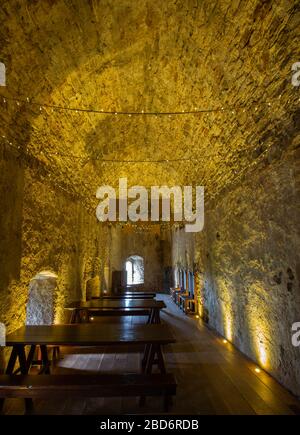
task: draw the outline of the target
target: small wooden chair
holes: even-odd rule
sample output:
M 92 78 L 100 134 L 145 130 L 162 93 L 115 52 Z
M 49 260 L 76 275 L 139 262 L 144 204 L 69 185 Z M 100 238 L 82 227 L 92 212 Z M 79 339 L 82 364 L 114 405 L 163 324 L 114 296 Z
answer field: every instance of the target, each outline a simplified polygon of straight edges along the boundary
M 188 284 L 188 288 L 185 293 L 183 293 L 179 294 L 179 305 L 180 307 L 184 312 L 186 315 L 189 311 L 195 313 L 197 310 L 197 297 L 195 289 L 194 274 L 194 273 L 189 271 L 187 274 Z M 193 307 L 193 309 L 190 308 Z
M 178 292 L 179 294 L 182 290 L 182 288 L 181 287 L 171 287 L 170 290 L 170 295 L 174 302 L 177 303 L 177 298 Z
M 195 295 L 187 294 L 181 294 L 183 295 L 179 295 L 180 301 L 180 307 L 183 311 L 186 314 L 191 312 L 195 313 L 196 311 L 196 299 Z M 191 306 L 193 306 L 193 309 L 191 309 Z

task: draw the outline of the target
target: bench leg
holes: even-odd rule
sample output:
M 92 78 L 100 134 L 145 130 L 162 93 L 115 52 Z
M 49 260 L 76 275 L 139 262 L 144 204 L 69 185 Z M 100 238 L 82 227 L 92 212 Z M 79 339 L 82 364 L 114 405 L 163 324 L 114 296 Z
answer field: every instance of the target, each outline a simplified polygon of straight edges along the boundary
M 170 395 L 166 394 L 165 393 L 164 400 L 164 411 L 167 412 L 169 411 L 172 405 L 172 397 Z
M 18 345 L 17 348 L 18 357 L 20 366 L 21 374 L 24 375 L 28 374 L 31 362 L 29 364 L 26 358 L 25 350 L 25 346 L 23 345 Z M 27 413 L 28 410 L 32 411 L 33 407 L 33 402 L 31 398 L 26 398 L 25 401 L 25 412 Z
M 33 414 L 34 409 L 33 404 L 33 400 L 31 399 L 25 399 L 25 415 L 29 415 Z

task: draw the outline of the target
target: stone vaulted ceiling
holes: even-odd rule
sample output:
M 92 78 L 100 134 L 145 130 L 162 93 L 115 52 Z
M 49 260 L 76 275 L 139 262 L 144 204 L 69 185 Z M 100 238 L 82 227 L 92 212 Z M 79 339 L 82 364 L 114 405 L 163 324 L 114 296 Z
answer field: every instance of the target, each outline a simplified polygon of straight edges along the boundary
M 102 184 L 116 185 L 120 176 L 127 176 L 129 184 L 152 185 L 158 184 L 179 185 L 196 183 L 205 185 L 208 196 L 213 196 L 263 159 L 267 162 L 279 155 L 289 145 L 286 139 L 299 123 L 295 93 L 290 85 L 290 65 L 299 58 L 299 3 L 294 1 L 274 1 L 148 0 L 78 0 L 0 1 L 0 60 L 6 64 L 8 85 L 0 90 L 0 95 L 8 97 L 6 103 L 1 102 L 1 133 L 29 163 L 34 161 L 43 176 L 49 176 L 55 185 L 64 185 L 94 205 L 96 188 Z M 105 111 L 172 112 L 225 107 L 223 111 L 191 115 L 153 116 L 103 115 L 39 107 L 39 103 L 77 108 L 91 108 Z M 277 3 L 276 13 L 272 14 L 272 4 Z M 9 98 L 19 98 L 19 104 Z M 122 163 L 126 159 L 137 163 Z M 154 162 L 162 159 L 170 162 Z M 105 163 L 101 159 L 113 160 Z

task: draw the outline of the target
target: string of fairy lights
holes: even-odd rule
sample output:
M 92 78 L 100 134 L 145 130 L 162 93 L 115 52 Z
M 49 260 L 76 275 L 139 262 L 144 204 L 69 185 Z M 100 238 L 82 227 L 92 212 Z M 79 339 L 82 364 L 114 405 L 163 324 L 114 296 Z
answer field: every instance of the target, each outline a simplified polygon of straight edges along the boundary
M 24 107 L 35 106 L 41 112 L 46 109 L 50 109 L 52 112 L 59 111 L 67 111 L 75 113 L 89 113 L 102 115 L 123 116 L 129 116 L 127 117 L 137 116 L 166 117 L 179 116 L 196 115 L 206 113 L 231 112 L 234 114 L 237 110 L 246 110 L 249 106 L 249 102 L 246 104 L 222 106 L 224 105 L 213 108 L 204 108 L 194 107 L 186 110 L 166 111 L 147 111 L 143 110 L 137 111 L 130 111 L 108 110 L 89 107 L 75 107 L 46 103 L 42 103 L 35 101 L 29 97 L 24 98 L 20 97 L 4 96 L 2 98 L 5 105 L 8 101 L 13 102 L 18 106 L 24 105 Z M 260 104 L 269 107 L 273 104 L 269 101 L 267 102 L 260 102 Z M 258 106 L 257 103 L 253 102 L 254 110 L 258 110 Z
M 27 110 L 33 107 L 38 109 L 38 113 L 44 113 L 49 116 L 49 109 L 52 113 L 56 112 L 87 113 L 98 115 L 130 117 L 140 117 L 169 118 L 185 116 L 194 116 L 215 113 L 228 113 L 233 116 L 237 115 L 239 111 L 245 112 L 250 109 L 259 114 L 260 109 L 270 109 L 275 106 L 271 101 L 258 103 L 256 102 L 243 104 L 232 106 L 222 106 L 214 108 L 201 108 L 195 107 L 191 110 L 173 111 L 165 111 L 161 112 L 155 111 L 111 111 L 87 107 L 72 107 L 38 102 L 28 97 L 24 98 L 20 97 L 2 96 L 2 103 L 6 108 L 12 104 L 21 110 Z M 82 162 L 95 161 L 112 164 L 137 164 L 141 163 L 160 164 L 160 163 L 167 164 L 177 162 L 196 162 L 203 161 L 203 157 L 190 157 L 158 159 L 109 159 L 98 156 L 91 156 L 74 154 L 48 150 L 40 150 L 37 155 L 28 148 L 16 144 L 3 133 L 0 137 L 2 144 L 17 152 L 21 160 L 31 168 L 43 169 L 38 173 L 48 179 L 52 179 L 53 175 L 52 171 L 46 167 L 45 161 L 40 160 L 38 156 L 54 156 L 82 161 Z M 95 216 L 94 208 L 86 201 L 84 195 L 80 195 L 72 188 L 72 184 L 62 183 L 55 180 L 55 186 L 66 193 L 72 198 L 79 199 L 89 213 Z M 270 148 L 269 144 L 257 160 L 253 162 L 246 168 L 240 171 L 236 179 L 242 177 L 246 169 L 250 169 L 258 164 L 261 159 L 265 158 Z M 287 100 L 285 104 L 290 104 L 291 100 Z M 143 229 L 147 229 L 147 225 L 143 224 Z M 297 98 L 297 102 L 300 102 L 300 98 Z M 279 100 L 283 97 L 280 95 Z M 139 225 L 137 228 L 141 229 Z
M 9 103 L 14 104 L 20 109 L 25 110 L 32 107 L 37 108 L 40 113 L 45 112 L 48 116 L 48 109 L 52 112 L 62 112 L 83 113 L 100 115 L 128 117 L 149 117 L 169 118 L 185 116 L 193 116 L 216 113 L 228 113 L 235 116 L 239 111 L 246 112 L 246 110 L 253 110 L 254 113 L 259 111 L 260 107 L 270 109 L 274 106 L 274 102 L 268 101 L 258 103 L 254 101 L 251 103 L 235 105 L 221 106 L 213 108 L 203 108 L 195 107 L 189 110 L 165 111 L 113 111 L 88 107 L 74 107 L 62 105 L 37 102 L 33 98 L 27 97 L 2 96 L 2 102 L 6 107 Z M 69 153 L 63 153 L 56 150 L 51 152 L 51 149 L 46 151 L 42 150 L 38 151 L 40 155 L 56 156 L 64 158 L 71 158 L 77 160 L 81 160 L 85 162 L 92 161 L 98 161 L 104 164 L 130 164 L 147 163 L 162 164 L 186 162 L 194 162 L 203 161 L 203 158 L 198 158 L 197 156 L 189 157 L 154 159 L 119 159 L 115 158 L 111 159 L 97 155 L 93 156 L 81 155 Z M 13 145 L 12 141 L 3 134 L 2 139 L 6 140 L 8 145 Z M 291 100 L 287 100 L 285 104 L 290 104 Z M 279 101 L 283 95 L 279 95 Z M 19 144 L 16 148 L 21 149 Z M 297 101 L 300 102 L 300 97 Z

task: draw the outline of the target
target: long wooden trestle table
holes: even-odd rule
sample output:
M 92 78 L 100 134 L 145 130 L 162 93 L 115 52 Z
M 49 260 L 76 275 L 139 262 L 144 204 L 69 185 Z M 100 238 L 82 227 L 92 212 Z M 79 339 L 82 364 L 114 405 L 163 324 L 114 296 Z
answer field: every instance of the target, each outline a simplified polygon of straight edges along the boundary
M 133 292 L 129 292 L 125 292 L 109 293 L 103 294 L 100 296 L 94 296 L 90 299 L 106 300 L 111 299 L 111 300 L 120 299 L 153 299 L 157 296 L 155 292 L 138 292 L 140 291 Z
M 142 373 L 151 374 L 153 365 L 157 364 L 161 373 L 166 373 L 165 365 L 162 350 L 162 346 L 176 342 L 168 326 L 164 324 L 136 325 L 124 326 L 83 323 L 81 324 L 51 325 L 33 326 L 24 326 L 8 336 L 6 342 L 6 346 L 12 346 L 11 355 L 6 370 L 6 374 L 13 374 L 17 360 L 19 361 L 21 374 L 27 374 L 31 366 L 35 351 L 39 345 L 42 359 L 43 373 L 50 374 L 50 363 L 48 357 L 47 346 L 72 346 L 76 347 L 85 346 L 91 346 L 96 347 L 105 346 L 131 346 L 142 345 L 144 349 L 142 361 Z M 31 346 L 28 355 L 26 355 L 25 346 Z
M 86 302 L 82 301 L 73 302 L 64 308 L 72 311 L 71 323 L 79 323 L 83 320 L 88 321 L 90 315 L 94 314 L 103 316 L 112 315 L 120 316 L 129 315 L 129 316 L 136 315 L 143 315 L 148 314 L 148 323 L 160 323 L 160 310 L 167 307 L 163 301 L 147 299 L 124 299 L 110 300 L 94 299 Z

